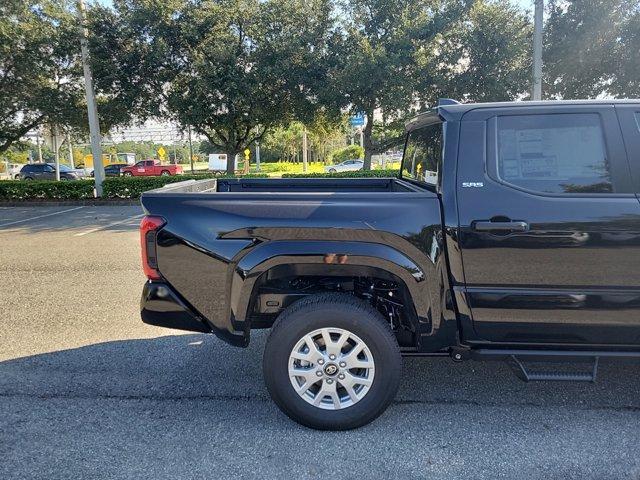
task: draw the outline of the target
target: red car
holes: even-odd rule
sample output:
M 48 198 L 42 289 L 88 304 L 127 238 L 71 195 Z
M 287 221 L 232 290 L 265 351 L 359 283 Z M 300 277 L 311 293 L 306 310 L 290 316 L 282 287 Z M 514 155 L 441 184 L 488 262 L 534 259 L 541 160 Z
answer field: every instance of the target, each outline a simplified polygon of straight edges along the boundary
M 165 176 L 181 174 L 183 171 L 181 165 L 169 164 L 163 164 L 158 160 L 146 160 L 135 163 L 137 164 L 120 169 L 124 176 Z

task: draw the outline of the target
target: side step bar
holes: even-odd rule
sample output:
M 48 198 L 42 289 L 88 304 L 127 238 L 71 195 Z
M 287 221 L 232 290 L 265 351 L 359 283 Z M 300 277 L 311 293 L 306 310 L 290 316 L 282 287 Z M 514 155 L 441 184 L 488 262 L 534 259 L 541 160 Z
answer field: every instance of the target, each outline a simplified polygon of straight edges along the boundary
M 515 369 L 516 376 L 526 382 L 537 381 L 595 382 L 598 371 L 599 359 L 603 357 L 632 358 L 640 358 L 640 351 L 588 351 L 548 350 L 527 350 L 511 349 L 507 350 L 493 349 L 479 349 L 470 351 L 470 357 L 479 360 L 498 359 L 510 359 Z M 590 363 L 590 369 L 575 372 L 546 370 L 535 370 L 526 362 L 539 364 L 545 361 L 569 363 Z
M 597 376 L 599 357 L 594 357 L 590 372 L 571 372 L 549 371 L 532 371 L 515 355 L 510 357 L 513 361 L 517 368 L 516 375 L 517 377 L 526 382 L 537 381 L 558 381 L 581 382 L 595 382 Z
M 600 358 L 612 357 L 640 358 L 640 350 L 634 351 L 597 351 L 575 350 L 557 350 L 503 349 L 478 348 L 469 350 L 471 357 L 477 359 L 501 359 L 513 356 L 524 357 L 553 358 L 557 359 L 561 357 L 569 358 L 574 357 L 602 357 Z

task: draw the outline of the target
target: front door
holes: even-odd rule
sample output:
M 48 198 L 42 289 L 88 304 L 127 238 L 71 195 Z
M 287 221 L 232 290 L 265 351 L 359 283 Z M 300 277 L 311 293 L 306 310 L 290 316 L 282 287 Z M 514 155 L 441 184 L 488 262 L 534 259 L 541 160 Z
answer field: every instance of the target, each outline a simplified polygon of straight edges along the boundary
M 473 144 L 464 141 L 459 157 L 458 198 L 460 221 L 459 230 L 467 298 L 472 313 L 473 329 L 465 333 L 466 339 L 486 342 L 582 345 L 640 345 L 640 204 L 635 196 L 625 149 L 614 106 L 609 105 L 560 106 L 481 109 L 466 114 L 462 123 L 462 139 L 475 139 Z

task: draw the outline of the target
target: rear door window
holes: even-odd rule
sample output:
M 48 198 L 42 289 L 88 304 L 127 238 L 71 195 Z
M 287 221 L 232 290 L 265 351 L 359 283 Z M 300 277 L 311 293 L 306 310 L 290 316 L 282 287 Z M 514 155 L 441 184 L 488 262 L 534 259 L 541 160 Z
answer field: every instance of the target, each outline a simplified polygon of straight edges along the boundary
M 539 193 L 615 193 L 615 188 L 612 179 L 610 161 L 607 154 L 604 132 L 600 115 L 593 113 L 582 114 L 552 114 L 499 116 L 497 122 L 497 176 L 504 182 L 519 188 Z
M 443 135 L 443 127 L 441 122 L 418 128 L 410 132 L 407 138 L 402 164 L 402 177 L 423 182 L 435 186 L 438 184 L 438 178 L 442 163 Z

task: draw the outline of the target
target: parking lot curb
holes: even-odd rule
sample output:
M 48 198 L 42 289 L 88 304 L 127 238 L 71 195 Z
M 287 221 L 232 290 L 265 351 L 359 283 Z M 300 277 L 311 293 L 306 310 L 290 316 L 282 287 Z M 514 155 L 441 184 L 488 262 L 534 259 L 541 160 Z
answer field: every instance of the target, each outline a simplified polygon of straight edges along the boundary
M 21 201 L 0 201 L 0 207 L 37 206 L 47 207 L 64 206 L 140 206 L 140 199 L 84 199 L 82 200 L 47 200 L 35 201 L 31 200 Z

